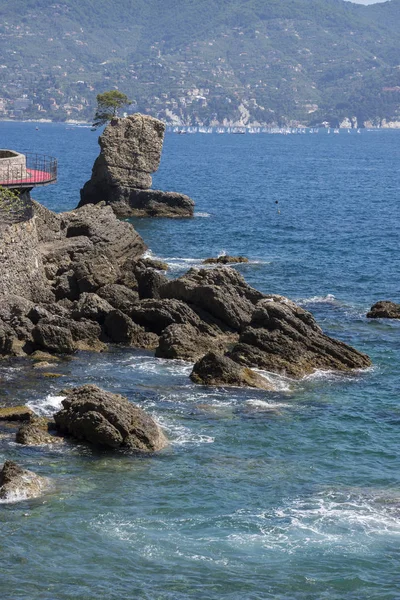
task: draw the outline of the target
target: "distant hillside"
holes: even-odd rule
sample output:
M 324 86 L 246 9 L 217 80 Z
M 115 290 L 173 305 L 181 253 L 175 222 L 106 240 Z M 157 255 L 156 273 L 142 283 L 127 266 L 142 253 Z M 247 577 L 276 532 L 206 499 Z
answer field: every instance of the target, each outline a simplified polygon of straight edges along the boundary
M 0 5 L 0 116 L 89 119 L 93 116 L 96 93 L 116 86 L 136 101 L 134 108 L 160 117 L 170 122 L 189 124 L 199 123 L 286 124 L 293 122 L 312 124 L 327 121 L 334 126 L 347 117 L 360 126 L 365 122 L 400 121 L 400 0 L 365 6 L 337 0 L 170 0 L 64 0 L 49 5 L 47 0 L 15 0 Z

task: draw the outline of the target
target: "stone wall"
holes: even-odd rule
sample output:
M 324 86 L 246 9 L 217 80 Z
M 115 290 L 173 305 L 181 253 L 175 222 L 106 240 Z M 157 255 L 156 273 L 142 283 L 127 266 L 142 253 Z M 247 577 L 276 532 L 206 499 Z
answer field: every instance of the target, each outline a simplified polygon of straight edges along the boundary
M 27 221 L 33 217 L 33 207 L 31 198 L 28 190 L 16 193 L 16 190 L 0 190 L 0 228 L 6 225 Z
M 8 225 L 3 225 L 0 229 L 0 297 L 9 294 L 19 295 L 36 302 L 45 301 L 48 297 L 49 293 L 41 257 L 38 247 L 38 237 L 36 225 L 36 216 L 24 222 Z
M 27 177 L 26 164 L 26 159 L 25 155 L 10 150 L 0 149 L 0 181 L 18 181 Z

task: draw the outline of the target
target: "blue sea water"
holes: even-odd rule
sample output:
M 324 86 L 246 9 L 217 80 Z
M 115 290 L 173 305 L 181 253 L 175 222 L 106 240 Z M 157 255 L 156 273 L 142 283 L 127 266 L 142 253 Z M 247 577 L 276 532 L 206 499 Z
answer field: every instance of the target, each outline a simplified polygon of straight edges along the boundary
M 26 448 L 0 438 L 0 462 L 8 457 L 54 480 L 54 489 L 40 500 L 0 505 L 1 557 L 0 599 L 5 600 L 182 600 L 187 599 L 278 600 L 397 600 L 400 596 L 400 469 L 399 446 L 400 406 L 400 322 L 365 319 L 366 310 L 380 298 L 400 302 L 399 215 L 400 131 L 365 131 L 327 135 L 325 130 L 316 135 L 166 135 L 160 171 L 154 176 L 154 187 L 188 193 L 197 202 L 194 220 L 133 219 L 153 255 L 168 261 L 172 277 L 221 252 L 247 255 L 251 262 L 237 267 L 250 283 L 263 291 L 287 295 L 312 312 L 326 332 L 371 355 L 373 368 L 348 375 L 321 372 L 300 381 L 274 377 L 278 392 L 202 388 L 189 382 L 190 363 L 157 359 L 149 352 L 115 348 L 102 355 L 83 353 L 59 365 L 60 380 L 44 379 L 21 360 L 0 363 L 0 403 L 27 402 L 41 414 L 50 414 L 60 405 L 62 387 L 90 382 L 126 395 L 158 418 L 172 443 L 169 448 L 153 458 L 97 453 L 83 446 L 66 449 Z M 59 158 L 59 184 L 35 191 L 34 197 L 57 212 L 75 207 L 98 150 L 95 132 L 60 124 L 36 124 L 0 123 L 0 147 L 53 154 Z

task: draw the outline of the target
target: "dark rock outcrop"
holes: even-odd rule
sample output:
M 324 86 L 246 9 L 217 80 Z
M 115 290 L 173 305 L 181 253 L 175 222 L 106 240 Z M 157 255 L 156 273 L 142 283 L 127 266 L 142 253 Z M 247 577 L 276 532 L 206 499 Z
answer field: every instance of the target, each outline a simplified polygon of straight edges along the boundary
M 187 196 L 172 192 L 166 192 L 150 189 L 152 182 L 151 174 L 157 170 L 160 162 L 165 126 L 161 121 L 138 113 L 124 118 L 114 118 L 107 126 L 99 139 L 100 153 L 94 164 L 91 179 L 82 187 L 79 207 L 90 203 L 95 204 L 104 201 L 111 206 L 116 214 L 121 217 L 136 216 L 192 217 L 195 203 Z
M 327 370 L 349 371 L 353 369 L 365 368 L 371 365 L 370 359 L 365 355 L 342 342 L 329 337 L 324 334 L 311 314 L 293 302 L 281 296 L 272 295 L 259 302 L 253 313 L 250 324 L 244 328 L 240 335 L 239 342 L 229 353 L 230 358 L 242 365 L 259 368 L 289 376 L 300 377 L 311 373 L 318 369 Z
M 43 417 L 39 417 L 34 415 L 30 415 L 29 420 L 18 429 L 16 436 L 16 442 L 23 445 L 34 446 L 61 443 L 64 441 L 62 436 L 56 435 L 54 422 Z
M 228 386 L 251 387 L 268 390 L 274 389 L 268 380 L 249 368 L 241 366 L 226 356 L 209 352 L 195 364 L 190 376 L 191 380 L 197 384 L 216 386 Z
M 219 268 L 217 269 L 192 269 L 178 279 L 170 281 L 161 288 L 160 293 L 161 298 L 175 298 L 206 311 L 210 315 L 235 331 L 239 331 L 249 323 L 256 303 L 263 298 L 263 294 L 247 284 L 242 276 L 232 268 Z
M 113 199 L 112 206 L 114 211 L 118 216 L 125 217 L 129 216 L 142 217 L 154 217 L 183 218 L 192 217 L 194 210 L 194 202 L 189 196 L 175 192 L 166 192 L 159 190 L 146 189 L 146 190 L 139 189 L 119 188 L 113 194 Z
M 124 448 L 135 451 L 152 452 L 160 450 L 166 446 L 168 442 L 162 431 L 152 418 L 141 409 L 128 401 L 125 397 L 104 391 L 94 385 L 87 385 L 69 390 L 67 398 L 62 401 L 63 409 L 54 415 L 57 428 L 61 433 L 70 435 L 79 440 L 83 440 L 96 445 L 114 448 Z
M 33 472 L 22 468 L 15 462 L 7 460 L 4 464 L 0 474 L 0 499 L 4 501 L 13 502 L 35 498 L 41 495 L 49 485 L 48 479 L 39 476 Z
M 33 411 L 28 407 L 23 405 L 21 406 L 4 407 L 0 408 L 0 421 L 29 421 L 30 417 L 33 415 Z
M 227 265 L 225 264 L 244 263 L 248 263 L 249 259 L 243 256 L 238 256 L 223 255 L 213 258 L 208 258 L 203 261 L 203 264 L 222 264 Z
M 396 319 L 400 319 L 400 304 L 397 304 L 391 301 L 379 301 L 372 306 L 370 310 L 367 314 L 367 318 L 381 318 Z

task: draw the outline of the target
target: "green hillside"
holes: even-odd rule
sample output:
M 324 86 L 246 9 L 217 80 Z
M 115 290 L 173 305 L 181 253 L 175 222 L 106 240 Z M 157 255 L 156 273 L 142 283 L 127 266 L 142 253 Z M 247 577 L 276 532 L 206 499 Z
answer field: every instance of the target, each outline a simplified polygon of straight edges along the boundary
M 0 105 L 0 116 L 87 119 L 92 119 L 96 93 L 116 87 L 135 100 L 134 108 L 176 123 L 254 123 L 283 125 L 292 122 L 311 124 L 327 121 L 335 125 L 347 117 L 358 123 L 400 120 L 400 0 L 369 6 L 362 6 L 339 0 L 164 0 L 65 0 L 52 4 L 44 0 L 15 0 L 0 6 Z

